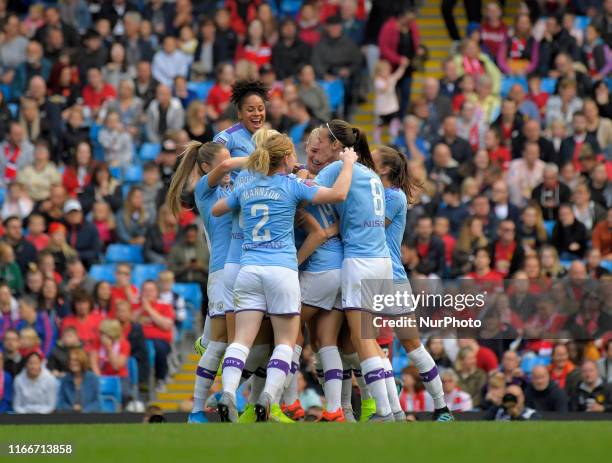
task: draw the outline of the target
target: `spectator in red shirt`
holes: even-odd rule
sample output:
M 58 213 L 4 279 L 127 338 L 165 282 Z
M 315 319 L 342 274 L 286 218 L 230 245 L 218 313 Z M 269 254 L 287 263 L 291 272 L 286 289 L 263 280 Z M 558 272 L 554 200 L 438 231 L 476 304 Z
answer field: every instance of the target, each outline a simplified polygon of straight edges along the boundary
M 255 63 L 258 69 L 271 61 L 272 49 L 266 41 L 264 34 L 263 26 L 260 20 L 256 19 L 249 24 L 248 31 L 248 35 L 244 45 L 239 46 L 236 52 L 235 60 L 238 61 L 242 59 Z
M 505 172 L 507 170 L 512 157 L 510 150 L 505 146 L 501 144 L 501 138 L 499 132 L 494 129 L 488 129 L 484 137 L 485 149 L 487 150 L 491 164 L 495 165 L 502 168 Z
M 257 9 L 262 0 L 252 0 L 247 2 L 239 0 L 225 0 L 224 8 L 229 11 L 231 20 L 232 27 L 238 36 L 244 36 L 247 32 L 247 24 L 251 24 L 257 17 Z
M 217 67 L 216 74 L 217 80 L 215 84 L 211 89 L 206 100 L 207 110 L 208 116 L 214 121 L 216 121 L 229 105 L 232 91 L 231 87 L 235 80 L 234 69 L 233 65 L 230 63 L 222 63 Z
M 111 318 L 115 318 L 115 305 L 118 300 L 126 300 L 133 305 L 138 305 L 140 296 L 138 288 L 131 283 L 131 268 L 129 264 L 122 263 L 117 265 L 115 273 L 116 282 L 111 291 L 111 306 L 108 315 Z
M 454 249 L 456 244 L 456 240 L 450 233 L 450 222 L 448 218 L 444 216 L 436 216 L 434 223 L 434 234 L 440 238 L 444 244 L 445 248 L 445 260 L 447 267 L 450 267 L 452 263 L 452 257 Z
M 81 141 L 76 146 L 74 159 L 70 159 L 70 164 L 65 168 L 63 176 L 63 184 L 68 194 L 73 197 L 83 192 L 85 188 L 91 181 L 92 174 L 95 163 L 92 156 L 91 145 L 85 141 Z
M 305 1 L 301 8 L 298 17 L 298 27 L 299 31 L 298 36 L 301 41 L 312 47 L 313 47 L 321 40 L 321 28 L 318 15 L 313 4 Z
M 82 93 L 84 105 L 91 111 L 91 115 L 94 119 L 104 102 L 116 98 L 116 90 L 109 84 L 104 82 L 100 69 L 95 67 L 89 69 L 87 72 L 87 85 L 84 86 Z
M 498 271 L 491 269 L 491 258 L 489 252 L 486 248 L 480 248 L 475 252 L 474 261 L 474 270 L 466 275 L 467 277 L 475 280 L 479 285 L 482 290 L 493 291 L 497 288 L 500 288 L 503 283 L 503 276 Z
M 507 219 L 499 223 L 497 234 L 499 238 L 491 243 L 490 250 L 492 265 L 497 272 L 504 277 L 513 274 L 521 268 L 524 260 L 524 249 L 516 243 L 516 226 L 513 220 Z
M 503 42 L 506 40 L 508 29 L 502 18 L 502 11 L 499 5 L 494 2 L 489 2 L 486 7 L 485 18 L 482 24 L 480 33 L 482 41 L 486 50 L 493 59 L 496 60 L 499 49 Z
M 410 365 L 402 370 L 401 375 L 402 388 L 399 395 L 400 404 L 403 411 L 407 413 L 422 412 L 426 410 L 426 403 L 425 388 L 419 374 L 418 370 L 414 365 Z
M 168 362 L 167 358 L 170 353 L 173 336 L 173 332 L 175 316 L 174 310 L 170 304 L 164 304 L 159 301 L 159 291 L 154 281 L 146 281 L 142 287 L 142 294 L 140 308 L 136 313 L 136 318 L 142 326 L 145 337 L 148 341 L 152 341 L 155 349 L 155 377 L 157 381 L 156 388 L 157 392 L 161 392 L 165 390 L 165 384 L 168 373 Z
M 113 376 L 117 376 L 121 378 L 122 392 L 122 402 L 126 404 L 129 397 L 129 391 L 130 387 L 129 382 L 127 365 L 131 350 L 129 342 L 124 338 L 119 320 L 106 319 L 101 322 L 99 326 L 99 339 L 94 349 L 89 352 L 92 369 L 96 375 Z
M 61 332 L 68 327 L 74 327 L 77 331 L 79 337 L 83 344 L 83 349 L 87 352 L 91 352 L 95 347 L 99 341 L 99 335 L 98 328 L 102 319 L 100 315 L 96 313 L 92 313 L 93 309 L 93 301 L 90 295 L 85 291 L 81 289 L 76 289 L 72 295 L 72 310 L 73 314 L 64 318 L 61 327 Z
M 494 352 L 490 349 L 481 345 L 474 339 L 460 339 L 458 342 L 459 348 L 468 347 L 476 354 L 476 367 L 483 370 L 487 373 L 498 368 L 498 360 Z

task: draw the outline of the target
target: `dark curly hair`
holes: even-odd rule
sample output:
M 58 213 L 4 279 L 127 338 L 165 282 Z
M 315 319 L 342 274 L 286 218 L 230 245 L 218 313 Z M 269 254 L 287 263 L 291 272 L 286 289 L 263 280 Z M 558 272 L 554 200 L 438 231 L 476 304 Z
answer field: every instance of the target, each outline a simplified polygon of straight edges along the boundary
M 256 95 L 262 98 L 265 103 L 268 99 L 268 92 L 269 90 L 263 82 L 251 80 L 241 80 L 235 82 L 232 87 L 231 103 L 235 105 L 240 110 L 246 98 L 251 95 Z

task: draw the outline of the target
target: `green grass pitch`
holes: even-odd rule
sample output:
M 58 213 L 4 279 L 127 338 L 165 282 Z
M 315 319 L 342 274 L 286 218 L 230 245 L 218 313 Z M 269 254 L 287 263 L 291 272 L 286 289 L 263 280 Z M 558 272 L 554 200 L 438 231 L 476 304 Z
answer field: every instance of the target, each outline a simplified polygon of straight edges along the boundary
M 450 462 L 547 462 L 596 463 L 610 460 L 612 453 L 612 422 L 544 422 L 502 423 L 480 422 L 431 423 L 416 423 L 360 424 L 310 424 L 284 425 L 266 424 L 242 425 L 215 424 L 199 425 L 166 424 L 144 425 L 94 425 L 0 426 L 0 461 L 9 462 L 56 460 L 91 463 L 98 462 L 158 462 L 162 463 L 197 462 L 326 462 Z M 70 456 L 8 456 L 8 443 L 71 443 L 75 452 Z

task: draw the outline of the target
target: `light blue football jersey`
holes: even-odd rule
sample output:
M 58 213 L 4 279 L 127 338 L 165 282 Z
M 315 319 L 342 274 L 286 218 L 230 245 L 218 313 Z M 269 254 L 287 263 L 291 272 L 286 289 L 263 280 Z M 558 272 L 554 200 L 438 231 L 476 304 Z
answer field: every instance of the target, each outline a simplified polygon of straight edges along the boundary
M 401 189 L 395 188 L 385 188 L 385 216 L 390 222 L 385 231 L 387 245 L 392 259 L 393 279 L 396 281 L 403 281 L 407 280 L 407 275 L 401 261 L 401 244 L 405 229 L 407 213 L 407 199 L 405 194 Z
M 232 157 L 247 157 L 256 149 L 252 139 L 252 133 L 245 128 L 243 124 L 239 122 L 233 125 L 225 130 L 220 132 L 214 136 L 213 141 L 225 145 Z M 231 172 L 231 178 L 233 182 L 240 171 L 235 170 Z
M 227 254 L 229 248 L 232 223 L 231 215 L 227 214 L 220 217 L 214 217 L 211 212 L 213 205 L 220 199 L 228 196 L 232 192 L 229 186 L 224 187 L 218 186 L 210 188 L 208 184 L 208 175 L 204 175 L 197 183 L 194 193 L 197 208 L 204 224 L 206 238 L 210 253 L 209 268 L 210 273 L 220 270 L 224 267 Z
M 232 214 L 232 222 L 231 239 L 225 263 L 230 263 L 239 264 L 242 252 L 243 236 L 243 232 L 241 226 L 241 210 L 234 210 Z M 233 185 L 234 189 L 251 182 L 256 176 L 248 170 L 244 169 L 239 172 L 234 181 Z
M 355 163 L 349 192 L 346 200 L 334 206 L 340 220 L 340 228 L 345 258 L 386 258 L 390 257 L 389 251 L 386 244 L 385 227 L 385 198 L 384 187 L 375 172 L 360 163 Z M 323 168 L 314 181 L 324 187 L 332 187 L 341 171 L 343 163 L 339 160 Z
M 294 221 L 296 208 L 300 201 L 312 201 L 319 187 L 308 181 L 303 181 L 291 175 L 276 174 L 271 176 L 257 174 L 252 181 L 233 190 L 227 200 L 228 206 L 233 210 L 241 209 L 242 215 L 243 246 L 242 247 L 241 266 L 249 265 L 266 266 L 280 266 L 297 270 L 296 250 L 294 240 Z
M 341 239 L 337 236 L 333 236 L 315 250 L 315 252 L 301 265 L 300 270 L 311 272 L 320 272 L 342 268 L 343 252 L 343 247 Z M 307 204 L 304 209 L 316 219 L 321 227 L 325 229 L 331 226 L 339 220 L 333 205 L 327 204 L 313 205 L 315 204 Z M 301 229 L 296 229 L 296 246 L 299 249 L 305 238 L 305 232 Z

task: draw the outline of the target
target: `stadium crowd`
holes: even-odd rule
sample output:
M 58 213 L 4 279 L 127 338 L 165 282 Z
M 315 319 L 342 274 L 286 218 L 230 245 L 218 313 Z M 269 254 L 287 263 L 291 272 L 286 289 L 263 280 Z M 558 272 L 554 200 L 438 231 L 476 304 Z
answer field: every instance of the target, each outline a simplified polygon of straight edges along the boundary
M 303 157 L 303 142 L 313 128 L 335 116 L 349 119 L 371 90 L 375 92 L 376 142 L 387 129 L 422 184 L 418 201 L 410 211 L 401 256 L 411 278 L 470 278 L 481 284 L 506 284 L 506 291 L 498 294 L 478 339 L 450 339 L 432 332 L 426 343 L 440 370 L 448 405 L 454 411 L 487 410 L 492 419 L 529 419 L 547 411 L 612 411 L 612 307 L 605 291 L 612 283 L 612 97 L 612 0 L 527 0 L 510 25 L 504 22 L 499 3 L 466 2 L 469 28 L 461 35 L 452 17 L 455 1 L 442 1 L 442 11 L 455 50 L 444 60 L 441 78 L 425 77 L 421 94 L 410 90 L 429 53 L 418 29 L 418 10 L 398 7 L 399 2 L 350 0 L 100 1 L 67 0 L 39 2 L 0 0 L 0 181 L 2 226 L 0 230 L 0 413 L 94 412 L 104 409 L 98 377 L 118 377 L 123 407 L 151 385 L 161 393 L 177 355 L 177 344 L 194 320 L 177 283 L 197 284 L 205 307 L 208 252 L 197 216 L 186 208 L 178 222 L 163 203 L 180 148 L 189 140 L 207 141 L 234 122 L 230 85 L 237 79 L 260 79 L 271 88 L 266 120 L 272 128 L 289 134 Z M 381 343 L 390 347 L 400 380 L 402 405 L 407 413 L 433 409 L 417 371 L 383 332 Z M 313 358 L 305 348 L 302 361 L 301 403 L 314 414 L 322 406 Z M 556 284 L 573 304 L 552 305 L 541 293 Z M 588 291 L 591 280 L 600 280 L 599 290 Z

